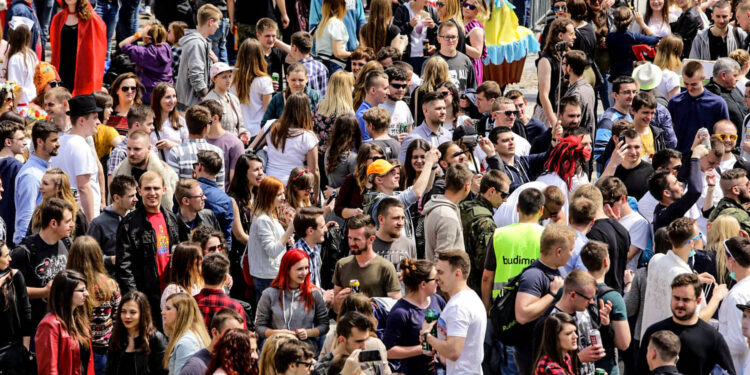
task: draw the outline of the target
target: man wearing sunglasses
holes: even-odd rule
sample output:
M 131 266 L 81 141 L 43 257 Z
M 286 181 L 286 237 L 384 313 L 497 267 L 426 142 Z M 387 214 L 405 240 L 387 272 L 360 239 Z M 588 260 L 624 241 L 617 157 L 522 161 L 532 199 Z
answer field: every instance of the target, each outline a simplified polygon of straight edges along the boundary
M 719 310 L 719 332 L 724 337 L 734 362 L 735 369 L 742 369 L 750 352 L 748 345 L 748 340 L 743 334 L 743 321 L 748 312 L 750 297 L 750 252 L 750 240 L 740 236 L 736 236 L 723 241 L 723 248 L 716 251 L 725 251 L 726 259 L 726 267 L 729 274 L 737 283 L 732 287 Z
M 705 89 L 721 97 L 726 103 L 729 115 L 729 120 L 736 124 L 742 124 L 745 117 L 748 113 L 747 105 L 744 102 L 744 94 L 736 86 L 737 79 L 739 75 L 740 65 L 734 59 L 727 57 L 718 58 L 713 67 L 713 76 L 710 81 L 705 87 Z
M 744 204 L 750 202 L 750 181 L 745 170 L 738 168 L 722 173 L 720 182 L 723 198 L 719 201 L 709 217 L 709 222 L 713 222 L 719 215 L 728 215 L 734 217 L 739 223 L 742 229 L 750 234 L 750 215 L 743 205 Z
M 411 111 L 408 105 L 403 99 L 408 90 L 409 82 L 409 77 L 408 72 L 398 66 L 393 66 L 386 69 L 389 84 L 388 89 L 388 93 L 385 100 L 379 107 L 385 108 L 390 115 L 390 123 L 386 135 L 394 136 L 402 141 L 405 135 L 413 129 L 414 121 Z M 399 148 L 397 154 L 401 153 Z M 375 138 L 372 134 L 370 135 Z
M 737 128 L 731 121 L 725 120 L 721 120 L 714 125 L 714 133 L 711 137 L 721 140 L 725 147 L 725 151 L 718 168 L 719 172 L 722 173 L 735 168 L 742 168 L 746 170 L 750 169 L 750 162 L 740 155 L 739 148 L 736 147 L 738 135 Z

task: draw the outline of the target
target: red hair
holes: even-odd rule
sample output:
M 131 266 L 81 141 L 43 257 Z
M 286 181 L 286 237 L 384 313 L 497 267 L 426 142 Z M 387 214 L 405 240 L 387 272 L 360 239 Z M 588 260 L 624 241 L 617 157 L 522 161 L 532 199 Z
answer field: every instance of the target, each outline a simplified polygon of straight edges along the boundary
M 272 176 L 266 176 L 261 182 L 258 189 L 253 216 L 261 214 L 266 214 L 273 217 L 277 217 L 276 212 L 277 207 L 275 203 L 277 195 L 284 189 L 284 184 L 279 179 Z
M 291 290 L 289 287 L 289 271 L 293 266 L 304 259 L 310 260 L 306 252 L 300 249 L 292 249 L 287 251 L 282 258 L 277 276 L 272 282 L 270 286 L 275 287 L 281 290 Z M 308 273 L 300 287 L 301 296 L 305 303 L 306 310 L 309 311 L 313 308 L 314 300 L 312 294 L 313 285 L 310 281 L 310 274 Z M 282 302 L 283 294 L 282 292 L 279 296 L 280 303 Z
M 558 144 L 552 149 L 545 165 L 546 172 L 555 173 L 566 182 L 569 189 L 572 184 L 572 177 L 577 173 L 578 167 L 584 164 L 586 159 L 590 157 L 591 153 L 581 144 L 583 136 L 570 135 L 559 139 Z

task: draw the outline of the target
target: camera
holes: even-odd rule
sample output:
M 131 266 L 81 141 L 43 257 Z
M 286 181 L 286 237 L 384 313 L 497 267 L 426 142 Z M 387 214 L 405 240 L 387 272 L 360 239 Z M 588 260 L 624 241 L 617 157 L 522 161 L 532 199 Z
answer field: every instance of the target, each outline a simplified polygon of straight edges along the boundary
M 564 41 L 559 41 L 555 46 L 556 51 L 560 52 L 564 52 L 568 51 L 569 47 L 569 46 L 568 42 Z

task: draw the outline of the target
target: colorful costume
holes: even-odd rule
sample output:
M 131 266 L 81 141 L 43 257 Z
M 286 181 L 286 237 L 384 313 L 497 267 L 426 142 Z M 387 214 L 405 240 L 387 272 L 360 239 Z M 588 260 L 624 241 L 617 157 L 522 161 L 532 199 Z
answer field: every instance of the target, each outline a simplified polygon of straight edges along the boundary
M 514 6 L 506 0 L 493 0 L 493 7 L 490 18 L 485 22 L 487 57 L 483 59 L 484 67 L 484 79 L 492 80 L 503 86 L 509 83 L 515 83 L 520 81 L 521 76 L 526 56 L 531 53 L 537 53 L 540 49 L 540 45 L 534 37 L 532 30 L 518 25 L 518 19 L 513 10 Z

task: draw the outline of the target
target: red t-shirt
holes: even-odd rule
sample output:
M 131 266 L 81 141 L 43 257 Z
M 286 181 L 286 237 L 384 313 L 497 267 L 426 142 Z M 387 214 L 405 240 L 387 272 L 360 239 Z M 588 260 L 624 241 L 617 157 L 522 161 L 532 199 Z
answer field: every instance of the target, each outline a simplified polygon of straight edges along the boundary
M 157 251 L 156 256 L 157 268 L 160 281 L 160 288 L 163 291 L 167 284 L 168 278 L 167 268 L 170 260 L 170 241 L 166 223 L 163 214 L 160 212 L 153 214 L 147 214 L 148 219 L 155 231 L 157 240 L 156 247 Z

